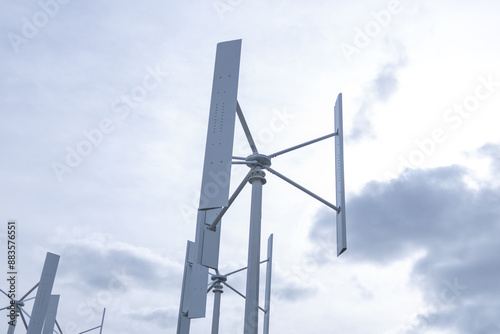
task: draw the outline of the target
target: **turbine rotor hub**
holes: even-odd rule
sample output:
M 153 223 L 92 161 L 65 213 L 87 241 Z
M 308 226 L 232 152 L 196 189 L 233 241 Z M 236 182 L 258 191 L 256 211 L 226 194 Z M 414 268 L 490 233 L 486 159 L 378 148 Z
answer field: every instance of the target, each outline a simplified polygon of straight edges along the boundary
M 271 158 L 268 156 L 261 154 L 256 153 L 249 156 L 246 159 L 247 162 L 252 162 L 246 165 L 253 168 L 255 166 L 255 162 L 257 162 L 259 166 L 263 167 L 263 168 L 271 166 Z

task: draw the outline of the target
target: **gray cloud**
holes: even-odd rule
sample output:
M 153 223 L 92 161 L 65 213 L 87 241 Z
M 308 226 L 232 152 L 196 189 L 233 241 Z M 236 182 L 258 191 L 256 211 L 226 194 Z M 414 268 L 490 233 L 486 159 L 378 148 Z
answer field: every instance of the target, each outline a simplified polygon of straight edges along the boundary
M 500 188 L 491 187 L 475 190 L 468 187 L 464 181 L 469 172 L 458 165 L 425 170 L 409 170 L 397 179 L 385 183 L 373 181 L 348 202 L 348 252 L 344 255 L 349 262 L 366 262 L 384 265 L 422 251 L 426 254 L 416 262 L 412 270 L 412 284 L 420 290 L 427 306 L 404 333 L 419 333 L 430 328 L 445 328 L 456 333 L 499 333 L 498 315 L 500 311 L 500 292 L 498 285 L 500 278 L 500 244 L 497 239 L 500 234 Z M 335 231 L 328 212 L 321 212 L 309 236 L 314 242 L 321 243 L 326 235 L 334 235 Z M 479 151 L 485 155 L 489 154 L 493 166 L 498 166 L 500 145 L 489 144 Z
M 278 303 L 286 301 L 291 302 L 302 301 L 307 298 L 311 298 L 315 295 L 317 291 L 315 287 L 302 286 L 298 284 L 287 282 L 288 283 L 274 284 L 278 286 L 273 286 L 272 293 L 273 302 Z
M 64 269 L 67 262 L 69 270 L 64 270 L 60 273 L 61 277 L 69 276 L 78 279 L 79 285 L 86 290 L 95 292 L 101 289 L 107 289 L 117 276 L 121 277 L 133 283 L 134 287 L 139 287 L 149 289 L 154 289 L 169 283 L 178 284 L 178 277 L 182 275 L 182 264 L 172 262 L 154 253 L 147 249 L 116 241 L 110 237 L 98 234 L 84 238 L 74 239 L 67 241 L 61 253 L 61 262 Z
M 398 85 L 398 80 L 397 76 L 400 69 L 406 65 L 406 59 L 403 48 L 395 42 L 396 58 L 394 61 L 386 63 L 381 69 L 377 75 L 367 87 L 364 91 L 363 96 L 363 101 L 358 111 L 354 117 L 353 123 L 354 125 L 352 131 L 349 136 L 349 141 L 354 141 L 359 140 L 367 136 L 372 138 L 374 135 L 370 119 L 372 119 L 372 110 L 375 104 L 379 102 L 385 102 L 397 91 Z

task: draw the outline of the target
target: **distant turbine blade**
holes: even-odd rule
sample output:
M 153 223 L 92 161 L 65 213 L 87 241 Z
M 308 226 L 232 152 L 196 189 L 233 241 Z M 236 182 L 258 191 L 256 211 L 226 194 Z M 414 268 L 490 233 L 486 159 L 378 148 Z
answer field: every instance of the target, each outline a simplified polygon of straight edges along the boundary
M 264 309 L 265 307 L 264 323 L 264 327 L 263 334 L 269 334 L 270 311 L 271 299 L 271 288 L 272 266 L 272 262 L 273 240 L 273 234 L 271 234 L 268 239 L 268 251 L 267 255 L 268 259 L 266 269 L 266 275 L 265 298 L 265 302 Z
M 29 322 L 27 334 L 40 334 L 42 330 L 43 324 L 46 316 L 52 289 L 54 282 L 60 256 L 52 253 L 47 253 L 38 288 L 30 320 Z
M 337 98 L 334 109 L 334 115 L 335 127 L 337 134 L 335 138 L 335 167 L 336 189 L 336 204 L 339 209 L 336 220 L 337 240 L 337 255 L 339 256 L 347 249 L 346 232 L 346 213 L 345 198 L 344 175 L 344 166 L 343 143 L 343 119 L 342 115 L 343 111 L 342 104 L 342 94 L 340 93 Z
M 220 245 L 221 226 L 220 222 L 221 212 L 225 212 L 223 208 L 213 208 L 215 209 L 203 210 L 199 210 L 197 218 L 197 229 L 195 242 L 198 250 L 197 257 L 198 264 L 202 265 L 209 268 L 216 269 L 218 268 L 219 253 Z M 218 216 L 220 218 L 216 221 L 219 222 L 218 227 L 212 229 L 210 224 L 214 225 L 215 221 Z
M 237 100 L 237 95 L 241 48 L 241 40 L 218 43 L 217 47 L 209 118 L 201 192 L 199 209 L 208 209 L 227 206 L 229 191 L 229 184 L 231 167 Z
M 60 296 L 58 295 L 51 295 L 50 298 L 44 323 L 43 325 L 43 329 L 42 334 L 52 334 L 54 330 L 55 320 Z
M 250 131 L 239 104 L 238 102 L 236 111 L 241 124 L 251 149 L 253 153 L 258 153 L 258 152 L 257 148 Z

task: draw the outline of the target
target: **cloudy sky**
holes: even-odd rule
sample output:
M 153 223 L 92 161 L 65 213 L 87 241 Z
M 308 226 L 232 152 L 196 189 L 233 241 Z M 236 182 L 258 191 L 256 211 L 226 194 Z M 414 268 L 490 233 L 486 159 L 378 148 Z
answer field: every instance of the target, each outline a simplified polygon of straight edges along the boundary
M 500 183 L 495 176 L 500 172 L 500 131 L 499 3 L 492 1 L 325 1 L 264 1 L 224 0 L 83 2 L 74 0 L 19 1 L 4 1 L 0 6 L 1 35 L 0 90 L 0 221 L 5 267 L 7 221 L 18 221 L 18 294 L 25 293 L 38 281 L 46 251 L 61 255 L 53 292 L 61 295 L 58 319 L 65 333 L 76 333 L 99 325 L 103 307 L 107 307 L 104 333 L 175 333 L 187 239 L 193 240 L 201 180 L 216 43 L 242 38 L 242 51 L 238 98 L 260 151 L 269 154 L 333 131 L 333 108 L 337 94 L 343 92 L 348 236 L 348 250 L 337 259 L 333 211 L 270 174 L 264 187 L 262 254 L 269 234 L 275 233 L 271 333 L 282 333 L 489 334 L 500 333 L 500 260 Z M 323 197 L 334 201 L 333 139 L 273 159 L 274 168 Z M 223 220 L 220 271 L 226 273 L 246 266 L 250 187 L 246 187 Z M 242 333 L 244 300 L 228 289 L 222 296 L 221 333 Z M 212 296 L 210 292 L 206 319 L 192 320 L 191 333 L 208 333 L 211 323 Z M 240 127 L 237 123 L 233 155 L 244 156 L 251 154 Z M 245 166 L 233 166 L 231 186 L 234 190 L 247 171 Z M 231 275 L 229 283 L 244 293 L 245 273 Z M 0 331 L 6 331 L 7 319 L 0 324 Z

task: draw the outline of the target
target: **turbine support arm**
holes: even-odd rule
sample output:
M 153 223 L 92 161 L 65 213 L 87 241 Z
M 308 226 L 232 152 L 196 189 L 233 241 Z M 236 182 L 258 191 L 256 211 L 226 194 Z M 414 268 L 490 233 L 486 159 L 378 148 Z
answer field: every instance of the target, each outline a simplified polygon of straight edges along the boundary
M 338 212 L 342 209 L 338 207 L 329 202 L 317 195 L 305 188 L 288 178 L 281 174 L 275 170 L 269 167 L 265 167 L 265 169 L 292 185 L 301 190 L 307 194 L 321 202 L 334 210 Z
M 251 149 L 254 154 L 258 152 L 257 148 L 250 131 L 247 123 L 244 117 L 238 101 L 237 102 L 237 107 L 236 112 L 244 131 L 248 141 Z
M 245 299 L 247 298 L 241 293 L 234 288 L 226 282 L 220 282 L 232 290 L 240 296 Z M 259 309 L 265 313 L 266 313 L 266 312 L 262 307 L 258 306 Z
M 287 149 L 274 153 L 268 156 L 269 158 L 273 158 L 279 155 L 298 149 L 312 144 L 329 138 L 338 135 L 338 131 L 335 132 L 318 138 L 317 138 L 298 145 L 296 145 Z

